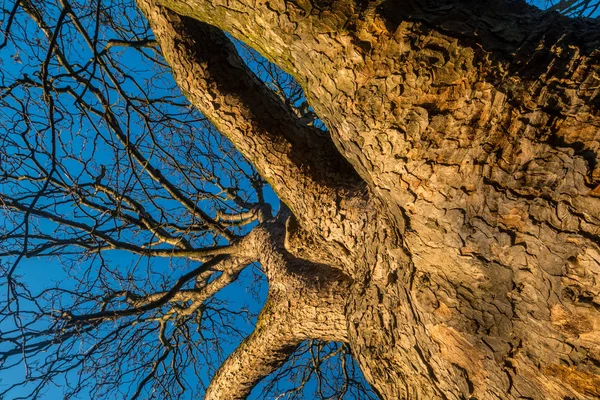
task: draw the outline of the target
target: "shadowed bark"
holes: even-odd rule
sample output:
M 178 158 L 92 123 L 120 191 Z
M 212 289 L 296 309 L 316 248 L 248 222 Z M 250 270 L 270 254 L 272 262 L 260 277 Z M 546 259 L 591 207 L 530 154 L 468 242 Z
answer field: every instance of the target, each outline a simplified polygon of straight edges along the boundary
M 222 31 L 204 23 L 178 15 L 167 9 L 156 6 L 152 7 L 152 3 L 140 1 L 140 5 L 146 14 L 166 57 L 170 61 L 176 80 L 193 104 L 207 116 L 223 134 L 227 136 L 272 185 L 279 195 L 307 224 L 312 222 L 308 211 L 319 205 L 334 203 L 338 195 L 343 196 L 345 191 L 352 192 L 360 181 L 350 166 L 335 148 L 328 135 L 314 127 L 304 125 L 298 116 L 249 70 L 238 55 L 233 45 Z M 311 187 L 308 191 L 303 187 Z

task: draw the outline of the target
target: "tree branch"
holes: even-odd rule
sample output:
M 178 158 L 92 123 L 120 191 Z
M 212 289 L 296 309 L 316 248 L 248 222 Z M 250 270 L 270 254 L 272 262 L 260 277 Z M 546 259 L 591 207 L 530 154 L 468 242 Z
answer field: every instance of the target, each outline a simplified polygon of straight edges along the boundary
M 239 259 L 231 257 L 223 260 L 214 266 L 199 273 L 196 276 L 197 281 L 207 272 L 211 275 L 218 270 L 222 273 L 219 276 L 209 282 L 197 282 L 193 289 L 181 289 L 173 293 L 170 290 L 165 292 L 157 292 L 146 295 L 139 295 L 130 291 L 118 291 L 114 292 L 104 300 L 105 304 L 118 297 L 124 297 L 126 302 L 134 308 L 130 311 L 136 312 L 145 311 L 144 307 L 154 304 L 156 308 L 164 304 L 166 298 L 168 303 L 181 303 L 163 314 L 159 319 L 165 321 L 176 315 L 180 317 L 190 315 L 197 311 L 206 301 L 237 279 L 240 273 L 251 261 L 243 258 Z M 130 315 L 127 309 L 119 311 L 119 316 L 125 316 Z M 81 315 L 77 317 L 84 320 L 86 315 Z M 191 304 L 183 304 L 189 302 Z
M 303 339 L 294 334 L 292 327 L 288 325 L 288 319 L 283 311 L 277 309 L 275 299 L 269 298 L 258 318 L 255 330 L 236 349 L 219 368 L 207 390 L 205 400 L 236 399 L 242 399 L 247 397 L 255 385 L 284 363 L 294 352 Z
M 103 118 L 115 134 L 128 153 L 154 181 L 158 183 L 176 200 L 186 208 L 192 214 L 228 240 L 233 240 L 236 236 L 223 226 L 215 221 L 198 206 L 193 200 L 188 197 L 162 173 L 160 169 L 155 167 L 130 140 L 130 136 L 122 128 L 119 119 L 112 110 L 111 104 L 107 97 L 97 88 L 75 71 L 60 48 L 53 49 L 60 64 L 71 76 L 75 81 L 85 86 L 97 99 L 104 109 L 101 111 L 93 107 L 82 99 L 80 95 L 76 95 L 77 102 L 82 108 Z M 67 0 L 61 0 L 63 8 L 63 14 L 70 16 L 75 26 L 91 50 L 96 53 L 94 42 L 80 22 Z M 51 42 L 53 37 L 52 32 L 44 20 L 41 12 L 32 3 L 28 1 L 23 3 L 23 8 L 36 23 Z M 100 57 L 96 57 L 97 62 L 101 65 L 114 85 L 116 90 L 124 98 L 128 97 L 115 77 L 113 72 Z
M 360 181 L 350 166 L 339 154 L 329 137 L 323 135 L 318 129 L 304 125 L 290 107 L 286 105 L 264 84 L 252 73 L 239 57 L 233 45 L 220 30 L 198 21 L 180 16 L 147 0 L 139 0 L 138 4 L 147 17 L 164 54 L 172 68 L 177 82 L 191 102 L 218 128 L 257 169 L 294 213 L 304 222 L 311 223 L 310 218 L 303 217 L 313 206 L 334 205 L 337 191 L 354 189 Z
M 247 238 L 247 246 L 252 247 L 265 271 L 269 282 L 269 296 L 257 321 L 255 329 L 228 358 L 213 378 L 206 394 L 206 399 L 232 399 L 245 398 L 256 384 L 284 363 L 302 341 L 309 339 L 346 342 L 347 335 L 345 311 L 346 295 L 351 283 L 347 276 L 337 270 L 325 265 L 312 263 L 295 257 L 286 251 L 283 247 L 285 232 L 285 216 L 289 214 L 284 212 L 275 219 L 256 227 Z
M 210 256 L 228 254 L 235 254 L 240 248 L 236 244 L 195 249 L 193 248 L 186 248 L 154 249 L 141 247 L 130 243 L 126 241 L 114 239 L 108 232 L 100 230 L 97 226 L 93 226 L 80 222 L 61 217 L 53 213 L 24 204 L 0 194 L 0 203 L 4 206 L 11 209 L 23 212 L 27 212 L 32 215 L 41 217 L 66 227 L 73 228 L 86 233 L 93 237 L 103 241 L 108 245 L 100 247 L 103 249 L 126 250 L 139 255 L 169 257 L 184 257 L 192 259 L 201 260 Z M 89 241 L 80 241 L 76 239 L 70 239 L 63 241 L 58 241 L 59 245 L 81 245 L 84 247 L 89 248 L 91 244 Z M 37 254 L 31 254 L 26 251 L 23 255 L 39 255 Z
M 78 315 L 66 314 L 65 319 L 74 323 L 90 323 L 95 321 L 134 315 L 159 307 L 166 304 L 179 294 L 180 290 L 188 282 L 203 272 L 209 270 L 228 258 L 228 255 L 218 255 L 196 268 L 181 276 L 171 288 L 171 289 L 160 296 L 137 307 L 122 310 L 112 311 L 104 311 L 95 313 Z

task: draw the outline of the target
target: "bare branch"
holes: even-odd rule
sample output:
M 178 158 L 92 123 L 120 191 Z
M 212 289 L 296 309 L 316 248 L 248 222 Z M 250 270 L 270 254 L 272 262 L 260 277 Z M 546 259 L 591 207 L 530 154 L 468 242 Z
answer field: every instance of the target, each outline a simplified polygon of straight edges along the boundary
M 227 256 L 221 255 L 215 257 L 193 270 L 181 276 L 171 288 L 170 290 L 159 296 L 159 297 L 134 308 L 109 312 L 100 312 L 82 315 L 68 315 L 67 318 L 71 323 L 91 323 L 95 321 L 133 315 L 159 307 L 169 302 L 173 297 L 177 295 L 182 287 L 191 280 L 201 273 L 210 269 L 227 259 Z

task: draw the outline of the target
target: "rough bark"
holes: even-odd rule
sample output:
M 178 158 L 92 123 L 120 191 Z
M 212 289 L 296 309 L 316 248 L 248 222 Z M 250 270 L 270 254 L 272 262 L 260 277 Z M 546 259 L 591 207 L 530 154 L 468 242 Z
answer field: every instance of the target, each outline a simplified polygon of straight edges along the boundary
M 257 321 L 255 329 L 229 357 L 219 369 L 212 381 L 206 394 L 206 399 L 232 399 L 245 398 L 259 381 L 281 366 L 302 341 L 310 339 L 329 341 L 347 342 L 346 320 L 344 311 L 345 305 L 345 296 L 350 286 L 350 279 L 338 271 L 326 265 L 315 264 L 295 257 L 284 249 L 286 212 L 282 212 L 277 219 L 258 226 L 244 241 L 247 251 L 263 266 L 269 282 L 269 292 L 267 301 Z
M 344 177 L 355 179 L 342 163 L 319 164 L 336 152 L 327 144 L 325 155 L 313 158 L 289 148 L 269 157 L 269 148 L 290 138 L 281 128 L 269 123 L 248 148 L 248 130 L 236 131 L 240 118 L 217 125 L 266 176 L 296 217 L 288 222 L 287 250 L 299 259 L 322 260 L 353 278 L 344 309 L 347 339 L 369 382 L 385 398 L 492 398 L 577 399 L 600 397 L 600 173 L 597 165 L 600 146 L 600 23 L 596 20 L 570 20 L 555 14 L 547 14 L 516 1 L 477 2 L 465 0 L 434 2 L 388 1 L 373 5 L 345 1 L 325 2 L 160 0 L 160 4 L 176 12 L 229 31 L 293 74 L 302 84 L 314 109 L 327 125 L 337 149 L 369 187 L 367 192 L 348 189 Z M 178 35 L 163 28 L 171 23 L 162 21 L 152 26 L 176 75 L 184 60 L 203 53 L 193 46 L 197 32 L 178 50 L 167 41 Z M 218 96 L 204 99 L 206 69 L 179 81 L 193 103 L 220 120 Z M 149 18 L 166 11 L 158 6 L 149 6 Z M 262 118 L 270 114 L 252 104 L 247 106 Z M 275 288 L 279 280 L 273 275 L 268 281 Z M 296 123 L 275 117 L 291 128 Z M 314 167 L 301 168 L 318 159 Z
M 204 23 L 185 17 L 180 16 L 165 8 L 153 6 L 150 1 L 139 1 L 138 3 L 147 16 L 165 56 L 170 63 L 177 82 L 195 106 L 205 114 L 222 133 L 226 135 L 274 188 L 282 200 L 291 205 L 296 215 L 302 215 L 306 224 L 311 223 L 311 212 L 316 206 L 335 203 L 336 198 L 356 189 L 360 180 L 346 160 L 338 153 L 328 135 L 314 127 L 304 125 L 299 117 L 250 71 L 240 58 L 231 42 L 222 31 Z M 288 185 L 290 179 L 298 185 Z M 306 191 L 304 186 L 314 189 Z

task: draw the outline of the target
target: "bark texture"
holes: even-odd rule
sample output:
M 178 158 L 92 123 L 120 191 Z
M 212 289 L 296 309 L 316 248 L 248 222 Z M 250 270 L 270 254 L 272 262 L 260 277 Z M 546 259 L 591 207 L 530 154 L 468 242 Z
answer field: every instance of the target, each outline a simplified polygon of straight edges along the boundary
M 310 336 L 348 341 L 367 379 L 384 399 L 518 399 L 588 399 L 600 397 L 600 147 L 600 23 L 596 20 L 572 20 L 529 7 L 518 1 L 386 1 L 374 4 L 349 1 L 158 0 L 160 5 L 140 0 L 179 83 L 188 96 L 266 177 L 293 213 L 287 220 L 286 237 L 274 235 L 273 259 L 260 260 L 267 265 L 287 265 L 284 269 L 266 266 L 272 293 L 256 330 L 217 375 L 250 387 L 282 361 L 298 342 Z M 250 44 L 299 79 L 312 106 L 327 125 L 331 136 L 323 137 L 304 126 L 246 70 L 225 37 L 213 26 L 225 30 Z M 274 346 L 263 372 L 242 383 L 246 359 L 264 360 L 251 355 L 251 342 L 265 343 L 265 334 L 287 339 L 267 339 Z M 295 313 L 311 309 L 314 315 L 300 318 L 323 327 L 320 335 L 303 328 Z M 328 284 L 313 286 L 301 276 L 309 270 Z M 306 291 L 306 303 L 290 303 L 293 291 Z M 272 312 L 293 320 L 283 328 L 272 320 Z M 213 386 L 216 399 L 223 386 Z M 333 294 L 345 284 L 349 289 Z
M 318 265 L 295 257 L 284 249 L 286 213 L 282 213 L 276 220 L 265 223 L 254 229 L 248 238 L 244 239 L 246 249 L 263 267 L 270 283 L 268 299 L 258 319 L 254 332 L 248 336 L 220 368 L 212 381 L 205 398 L 214 400 L 245 398 L 259 381 L 283 364 L 301 342 L 310 339 L 318 339 L 329 341 L 347 342 L 346 320 L 344 311 L 346 294 L 350 286 L 350 280 L 339 271 L 325 265 Z

